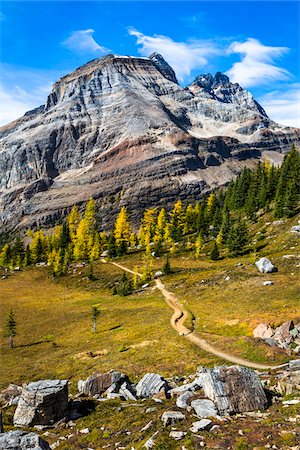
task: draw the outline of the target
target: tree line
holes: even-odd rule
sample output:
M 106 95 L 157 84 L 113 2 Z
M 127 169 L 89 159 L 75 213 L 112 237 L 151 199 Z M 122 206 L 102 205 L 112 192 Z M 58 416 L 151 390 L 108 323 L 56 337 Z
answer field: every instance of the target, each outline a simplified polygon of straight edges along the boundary
M 243 254 L 250 246 L 250 237 L 247 222 L 256 220 L 259 213 L 272 209 L 275 218 L 291 217 L 298 211 L 299 199 L 299 187 L 300 159 L 298 151 L 293 147 L 285 157 L 282 166 L 276 167 L 267 162 L 259 162 L 255 169 L 244 168 L 240 175 L 224 189 L 211 193 L 200 201 L 192 203 L 177 201 L 170 211 L 156 207 L 147 209 L 144 213 L 137 231 L 135 232 L 130 222 L 127 209 L 122 206 L 111 232 L 98 231 L 95 204 L 92 198 L 88 201 L 84 213 L 80 214 L 78 207 L 74 206 L 64 221 L 50 230 L 40 229 L 36 231 L 28 230 L 26 238 L 17 236 L 14 241 L 3 246 L 0 253 L 0 266 L 5 267 L 27 266 L 43 262 L 47 263 L 54 276 L 64 275 L 67 271 L 70 263 L 74 261 L 88 261 L 92 264 L 104 251 L 111 258 L 124 255 L 131 251 L 144 250 L 145 260 L 143 279 L 147 279 L 151 273 L 151 257 L 160 255 L 164 252 L 175 253 L 182 249 L 191 251 L 197 259 L 205 249 L 210 248 L 210 258 L 214 260 L 219 258 L 219 252 L 221 248 L 232 256 Z M 130 289 L 122 281 L 120 290 Z

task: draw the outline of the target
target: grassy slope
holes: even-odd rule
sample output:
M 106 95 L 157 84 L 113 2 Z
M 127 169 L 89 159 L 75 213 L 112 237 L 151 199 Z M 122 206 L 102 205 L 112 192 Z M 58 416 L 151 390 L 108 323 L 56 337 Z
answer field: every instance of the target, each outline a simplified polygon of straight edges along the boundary
M 86 269 L 77 269 L 77 273 L 58 282 L 53 282 L 45 268 L 35 268 L 16 273 L 1 282 L 0 300 L 1 308 L 1 317 L 5 317 L 10 308 L 14 309 L 17 322 L 16 348 L 12 350 L 8 348 L 3 328 L 0 330 L 1 344 L 0 385 L 4 388 L 9 382 L 20 383 L 38 379 L 59 377 L 66 378 L 74 377 L 75 381 L 81 377 L 85 377 L 93 371 L 92 367 L 102 370 L 109 370 L 113 368 L 125 371 L 132 376 L 138 377 L 147 371 L 156 370 L 166 375 L 189 372 L 201 363 L 215 363 L 216 359 L 205 354 L 186 342 L 174 333 L 169 324 L 170 311 L 159 292 L 150 289 L 129 297 L 112 296 L 109 286 L 120 277 L 121 271 L 113 266 L 98 263 L 95 269 L 96 281 L 91 283 L 85 277 Z M 93 304 L 98 304 L 101 313 L 96 334 L 92 333 L 90 311 Z M 99 357 L 90 357 L 86 352 L 100 353 Z M 122 345 L 129 349 L 123 352 L 118 351 Z

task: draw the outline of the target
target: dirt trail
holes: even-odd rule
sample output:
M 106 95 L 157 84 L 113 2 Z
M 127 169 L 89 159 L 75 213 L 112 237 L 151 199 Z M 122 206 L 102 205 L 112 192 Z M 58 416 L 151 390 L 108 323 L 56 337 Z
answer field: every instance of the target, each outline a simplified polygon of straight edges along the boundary
M 203 350 L 229 362 L 251 368 L 261 370 L 265 370 L 274 369 L 285 366 L 286 364 L 279 366 L 274 366 L 265 364 L 261 364 L 253 362 L 240 358 L 217 349 L 202 338 L 195 332 L 187 328 L 184 324 L 185 321 L 188 317 L 188 313 L 183 306 L 178 300 L 175 295 L 167 290 L 160 279 L 155 279 L 156 286 L 163 295 L 168 306 L 174 310 L 173 314 L 170 320 L 172 326 L 178 333 Z M 124 266 L 114 262 L 110 263 L 127 272 L 134 274 L 134 272 Z M 106 260 L 102 259 L 102 262 L 106 263 Z M 142 275 L 137 272 L 138 277 Z

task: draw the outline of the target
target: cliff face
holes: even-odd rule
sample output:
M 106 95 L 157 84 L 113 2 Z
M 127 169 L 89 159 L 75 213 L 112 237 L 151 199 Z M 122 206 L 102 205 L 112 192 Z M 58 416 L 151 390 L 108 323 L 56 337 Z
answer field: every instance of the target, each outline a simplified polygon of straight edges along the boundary
M 203 193 L 227 182 L 246 164 L 251 165 L 254 161 L 267 155 L 277 159 L 295 143 L 299 142 L 299 130 L 279 125 L 270 120 L 263 109 L 249 93 L 220 73 L 214 75 L 201 75 L 190 85 L 185 88 L 179 86 L 174 71 L 159 54 L 154 54 L 148 58 L 138 58 L 110 55 L 90 62 L 57 81 L 45 104 L 0 129 L 0 230 L 50 223 L 68 212 L 72 204 L 86 202 L 91 195 L 98 200 L 103 226 L 107 226 L 121 205 L 127 205 L 136 215 L 145 207 L 156 204 L 166 205 L 178 197 L 198 198 Z

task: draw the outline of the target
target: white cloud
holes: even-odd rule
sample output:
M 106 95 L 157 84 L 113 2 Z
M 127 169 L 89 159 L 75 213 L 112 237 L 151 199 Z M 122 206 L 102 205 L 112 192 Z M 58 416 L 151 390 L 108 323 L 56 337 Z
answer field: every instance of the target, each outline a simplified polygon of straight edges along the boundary
M 137 44 L 141 46 L 139 53 L 144 56 L 149 56 L 151 53 L 156 52 L 163 54 L 162 55 L 175 71 L 179 80 L 182 81 L 191 74 L 192 69 L 201 68 L 207 65 L 209 56 L 220 53 L 216 45 L 216 44 L 211 41 L 200 41 L 198 40 L 186 42 L 176 42 L 167 36 L 159 35 L 148 36 L 132 28 L 128 29 L 129 34 L 137 38 Z
M 264 108 L 271 119 L 280 124 L 297 127 L 300 128 L 300 84 L 294 84 L 290 85 L 288 89 L 284 91 L 278 91 L 278 90 L 270 92 L 262 96 L 258 100 L 259 102 Z
M 73 52 L 81 54 L 92 53 L 101 53 L 101 54 L 109 52 L 109 49 L 105 48 L 105 47 L 98 44 L 93 37 L 94 29 L 88 29 L 86 30 L 81 30 L 73 32 L 67 39 L 62 42 L 62 45 L 66 47 Z
M 8 123 L 20 117 L 26 112 L 44 103 L 54 81 L 64 74 L 54 71 L 46 71 L 28 68 L 12 66 L 7 64 L 0 64 L 0 102 L 1 106 L 0 115 L 0 126 Z
M 244 87 L 248 87 L 265 84 L 277 80 L 286 80 L 290 77 L 290 73 L 285 69 L 276 65 L 274 62 L 275 59 L 280 57 L 290 50 L 285 47 L 275 47 L 262 45 L 258 39 L 248 38 L 248 40 L 244 42 L 233 42 L 227 50 L 227 54 L 237 53 L 242 55 L 241 61 L 234 63 L 232 67 L 228 70 L 227 75 L 230 77 L 231 81 L 240 83 Z

